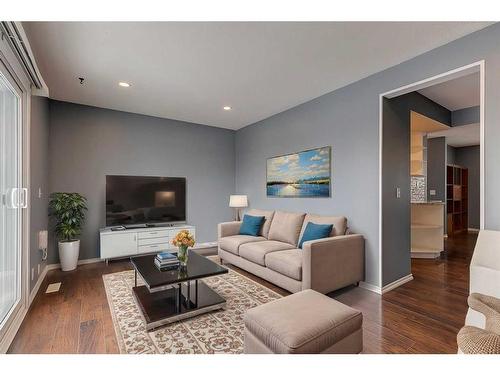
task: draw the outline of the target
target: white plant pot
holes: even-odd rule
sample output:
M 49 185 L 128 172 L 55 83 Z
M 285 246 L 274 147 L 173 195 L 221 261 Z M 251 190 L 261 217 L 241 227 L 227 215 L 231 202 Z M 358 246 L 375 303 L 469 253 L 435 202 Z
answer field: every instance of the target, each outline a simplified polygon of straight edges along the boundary
M 80 240 L 77 240 L 69 242 L 58 242 L 59 254 L 60 262 L 62 271 L 70 271 L 76 269 L 79 256 Z

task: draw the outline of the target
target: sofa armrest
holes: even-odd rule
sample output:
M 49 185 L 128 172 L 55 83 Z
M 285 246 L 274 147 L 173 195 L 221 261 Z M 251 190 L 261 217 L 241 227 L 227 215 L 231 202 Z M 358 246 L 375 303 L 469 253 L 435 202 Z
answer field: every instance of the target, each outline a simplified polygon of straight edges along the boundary
M 302 289 L 312 289 L 322 293 L 327 293 L 358 282 L 364 280 L 364 237 L 359 234 L 353 234 L 349 235 L 342 235 L 323 239 L 304 242 L 303 247 L 302 272 Z
M 242 222 L 240 221 L 235 221 L 231 222 L 227 222 L 219 223 L 218 226 L 218 239 L 223 238 L 221 237 L 226 237 L 239 234 L 240 227 Z

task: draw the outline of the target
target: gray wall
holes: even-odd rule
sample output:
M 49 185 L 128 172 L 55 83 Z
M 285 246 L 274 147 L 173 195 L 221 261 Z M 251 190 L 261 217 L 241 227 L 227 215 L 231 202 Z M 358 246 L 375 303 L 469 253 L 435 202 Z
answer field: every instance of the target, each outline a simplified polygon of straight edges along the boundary
M 89 208 L 86 225 L 83 229 L 80 259 L 99 257 L 98 230 L 105 225 L 105 174 L 116 174 L 187 177 L 187 222 L 196 226 L 198 243 L 216 240 L 217 223 L 232 219 L 232 212 L 228 205 L 228 196 L 234 192 L 235 181 L 234 144 L 234 131 L 188 123 L 50 100 L 50 166 L 49 171 L 51 191 L 75 191 L 87 196 Z M 52 235 L 49 263 L 58 262 L 56 243 Z
M 455 158 L 456 164 L 466 168 L 468 168 L 468 217 L 469 223 L 468 227 L 471 228 L 479 229 L 480 225 L 480 146 L 470 146 L 464 147 L 455 148 Z
M 428 200 L 439 200 L 444 202 L 446 207 L 446 182 L 447 148 L 451 147 L 446 144 L 446 137 L 428 138 L 427 147 L 428 162 L 427 165 L 427 196 Z M 444 225 L 444 232 L 447 233 L 447 214 L 445 208 L 443 217 Z M 430 194 L 431 189 L 436 190 L 436 195 L 432 196 Z
M 382 267 L 382 286 L 392 281 L 409 274 L 411 269 L 410 256 L 410 202 L 411 198 L 410 175 L 410 114 L 406 98 L 402 97 L 388 100 L 384 98 L 383 109 L 384 142 L 382 158 L 383 162 L 382 171 L 383 193 L 382 197 L 383 201 L 382 206 L 383 211 L 382 226 L 382 256 L 384 260 Z M 400 199 L 396 195 L 397 186 L 400 190 Z
M 427 190 L 428 194 L 427 196 L 429 200 L 440 200 L 444 202 L 446 201 L 446 152 L 447 146 L 445 137 L 438 137 L 436 138 L 431 138 L 427 140 Z M 436 195 L 431 196 L 429 192 L 431 189 L 436 191 Z
M 37 280 L 37 267 L 40 263 L 40 273 L 46 265 L 46 261 L 42 262 L 41 258 L 42 254 L 38 249 L 38 231 L 48 229 L 48 218 L 47 214 L 49 185 L 49 178 L 48 173 L 49 167 L 48 163 L 49 153 L 49 98 L 32 96 L 31 101 L 31 116 L 30 139 L 30 184 L 31 186 L 30 197 L 30 268 L 29 273 L 33 267 L 35 271 L 35 276 L 29 285 L 32 290 Z M 41 189 L 42 195 L 39 199 L 38 192 L 39 187 Z
M 451 123 L 451 115 L 450 111 L 429 99 L 418 93 L 414 92 L 391 99 L 384 99 L 383 116 L 383 129 L 384 135 L 382 161 L 383 204 L 382 239 L 382 256 L 384 260 L 382 270 L 382 284 L 386 285 L 411 273 L 411 234 L 410 215 L 411 209 L 410 200 L 410 123 L 411 111 L 415 111 L 421 114 L 446 124 Z M 396 190 L 399 186 L 400 190 L 400 199 L 396 195 Z
M 452 165 L 456 163 L 456 151 L 455 147 L 454 147 L 447 145 L 446 151 L 447 163 Z
M 238 131 L 236 137 L 236 187 L 238 191 L 248 194 L 252 206 L 324 213 L 338 213 L 348 215 L 352 228 L 366 236 L 366 281 L 380 286 L 379 263 L 378 207 L 379 130 L 378 126 L 379 112 L 379 94 L 481 60 L 485 59 L 485 121 L 486 197 L 486 212 L 485 225 L 487 229 L 500 229 L 500 197 L 496 192 L 500 190 L 500 169 L 496 168 L 500 161 L 500 149 L 495 145 L 500 137 L 500 108 L 497 104 L 500 100 L 500 74 L 500 54 L 497 49 L 500 36 L 500 25 L 496 24 L 469 35 L 398 65 L 247 127 Z M 265 159 L 271 156 L 328 144 L 333 146 L 333 195 L 331 199 L 268 199 L 265 195 Z M 395 186 L 383 186 L 394 194 Z
M 451 116 L 451 126 L 458 126 L 476 123 L 479 123 L 480 119 L 480 106 L 476 106 L 472 107 L 466 108 L 460 110 L 452 111 Z
M 377 245 L 378 199 L 378 168 L 377 161 L 378 149 L 376 140 L 378 131 L 376 124 L 371 128 L 365 125 L 370 122 L 370 112 L 359 107 L 351 98 L 356 97 L 363 103 L 367 102 L 373 111 L 377 110 L 378 102 L 369 103 L 370 92 L 365 92 L 359 89 L 358 84 L 354 84 L 237 131 L 236 136 L 236 188 L 239 193 L 248 194 L 250 207 L 347 216 L 351 229 L 355 232 L 362 233 L 367 237 L 366 248 L 367 279 L 376 284 L 379 257 Z M 266 198 L 266 158 L 313 148 L 321 146 L 332 146 L 332 198 Z

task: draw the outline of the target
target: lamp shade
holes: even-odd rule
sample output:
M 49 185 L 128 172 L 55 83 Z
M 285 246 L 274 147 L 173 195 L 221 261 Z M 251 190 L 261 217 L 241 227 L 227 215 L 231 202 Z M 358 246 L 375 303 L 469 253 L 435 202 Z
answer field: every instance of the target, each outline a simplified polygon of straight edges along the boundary
M 248 202 L 247 197 L 246 195 L 230 195 L 229 206 L 235 208 L 241 208 L 246 207 L 248 206 Z

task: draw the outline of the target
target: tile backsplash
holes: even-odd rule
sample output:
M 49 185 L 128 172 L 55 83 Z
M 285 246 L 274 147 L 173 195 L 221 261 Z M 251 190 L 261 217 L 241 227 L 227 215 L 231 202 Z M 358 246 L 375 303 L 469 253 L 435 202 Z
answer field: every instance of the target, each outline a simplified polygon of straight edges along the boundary
M 411 179 L 411 201 L 414 202 L 425 202 L 426 200 L 426 178 L 422 176 L 412 176 Z

